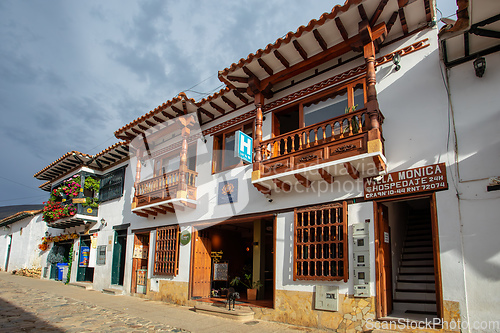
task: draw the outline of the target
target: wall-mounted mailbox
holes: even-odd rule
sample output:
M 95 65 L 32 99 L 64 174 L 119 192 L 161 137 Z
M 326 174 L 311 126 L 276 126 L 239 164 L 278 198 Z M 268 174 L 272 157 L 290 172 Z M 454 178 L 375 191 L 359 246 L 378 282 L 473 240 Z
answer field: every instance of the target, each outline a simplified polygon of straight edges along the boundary
M 357 224 L 353 224 L 353 236 L 362 235 L 368 235 L 369 231 L 368 226 L 369 228 L 369 224 L 367 223 L 355 223 Z
M 369 286 L 370 285 L 355 285 L 354 288 L 354 296 L 357 297 L 370 297 Z
M 354 267 L 354 283 L 355 285 L 359 285 L 368 284 L 370 280 L 370 273 L 369 268 L 360 268 L 356 267 L 355 269 Z
M 315 303 L 315 309 L 318 310 L 334 311 L 338 311 L 339 296 L 338 293 L 338 286 L 330 286 L 319 285 L 316 286 Z
M 354 236 L 353 239 L 354 244 L 353 251 L 354 252 L 365 252 L 369 251 L 369 240 L 368 235 L 364 235 L 360 236 Z
M 356 252 L 354 253 L 353 254 L 353 259 L 354 267 L 370 267 L 369 252 Z

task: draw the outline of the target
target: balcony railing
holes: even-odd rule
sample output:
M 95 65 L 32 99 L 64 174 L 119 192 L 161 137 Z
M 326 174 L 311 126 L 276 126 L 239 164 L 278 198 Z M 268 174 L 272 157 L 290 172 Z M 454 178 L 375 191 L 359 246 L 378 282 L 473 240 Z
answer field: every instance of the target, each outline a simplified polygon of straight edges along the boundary
M 260 146 L 263 158 L 262 160 L 264 176 L 272 175 L 303 168 L 313 164 L 318 164 L 368 152 L 366 146 L 368 130 L 369 117 L 366 109 L 361 109 L 356 111 L 286 133 L 264 141 L 260 142 Z M 382 118 L 380 112 L 378 117 Z
M 176 170 L 143 181 L 136 184 L 136 192 L 134 200 L 136 207 L 144 206 L 150 204 L 169 200 L 177 198 L 177 192 L 179 189 L 181 174 L 180 170 Z M 197 172 L 188 169 L 185 173 L 185 180 L 187 187 L 187 199 L 196 200 L 196 182 Z

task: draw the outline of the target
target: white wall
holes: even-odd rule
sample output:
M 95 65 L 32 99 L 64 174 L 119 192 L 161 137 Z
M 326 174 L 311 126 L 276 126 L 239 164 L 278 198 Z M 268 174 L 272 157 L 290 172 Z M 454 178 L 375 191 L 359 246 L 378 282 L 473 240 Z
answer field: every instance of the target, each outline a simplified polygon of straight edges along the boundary
M 449 83 L 452 109 L 456 127 L 458 154 L 457 158 L 458 162 L 453 169 L 453 179 L 449 183 L 460 199 L 460 215 L 456 216 L 454 225 L 459 238 L 454 247 L 462 248 L 463 256 L 455 255 L 453 261 L 462 266 L 461 277 L 466 280 L 465 288 L 466 301 L 463 305 L 463 310 L 468 316 L 468 322 L 479 321 L 498 320 L 498 315 L 500 288 L 500 243 L 497 238 L 500 233 L 500 191 L 487 192 L 488 177 L 500 176 L 500 137 L 497 132 L 500 127 L 500 110 L 497 100 L 500 78 L 500 52 L 486 56 L 486 71 L 482 78 L 476 77 L 471 61 L 449 69 Z M 452 140 L 449 146 L 453 147 Z

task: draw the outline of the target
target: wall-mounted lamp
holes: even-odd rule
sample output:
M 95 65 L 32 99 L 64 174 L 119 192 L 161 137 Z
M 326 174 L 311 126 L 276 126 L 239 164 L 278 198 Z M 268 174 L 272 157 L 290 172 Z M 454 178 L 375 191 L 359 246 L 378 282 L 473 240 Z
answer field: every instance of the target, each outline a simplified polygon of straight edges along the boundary
M 10 230 L 12 228 L 10 226 L 6 225 L 7 226 L 3 226 L 3 230 L 6 231 Z
M 486 66 L 486 61 L 484 57 L 478 57 L 473 63 L 475 71 L 476 76 L 478 77 L 482 77 L 484 74 Z
M 399 53 L 397 53 L 393 55 L 393 59 L 392 59 L 395 66 L 395 71 L 399 71 L 401 67 L 399 64 L 401 60 L 401 57 Z
M 105 227 L 107 224 L 106 220 L 103 218 L 100 220 L 101 226 L 101 228 Z

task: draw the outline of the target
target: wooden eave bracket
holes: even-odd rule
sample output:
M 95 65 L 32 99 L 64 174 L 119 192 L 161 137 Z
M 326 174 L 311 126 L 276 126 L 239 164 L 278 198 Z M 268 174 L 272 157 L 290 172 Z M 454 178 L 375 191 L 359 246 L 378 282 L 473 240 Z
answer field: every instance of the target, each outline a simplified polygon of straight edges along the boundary
M 358 179 L 359 177 L 359 172 L 354 168 L 350 162 L 346 162 L 345 164 L 344 162 L 344 167 L 345 167 L 349 175 L 354 179 Z
M 273 179 L 273 181 L 277 187 L 278 187 L 282 190 L 286 192 L 289 192 L 291 188 L 291 186 L 287 183 L 284 182 L 278 179 Z
M 319 174 L 322 178 L 324 180 L 328 183 L 331 184 L 333 183 L 335 179 L 334 176 L 333 176 L 324 169 L 323 168 L 319 168 L 318 171 Z
M 307 188 L 309 188 L 311 185 L 311 181 L 309 180 L 305 177 L 299 174 L 296 174 L 294 175 L 298 182 L 303 186 Z
M 271 189 L 268 188 L 260 184 L 256 183 L 253 183 L 254 187 L 256 187 L 256 189 L 265 195 L 270 195 L 271 193 Z

